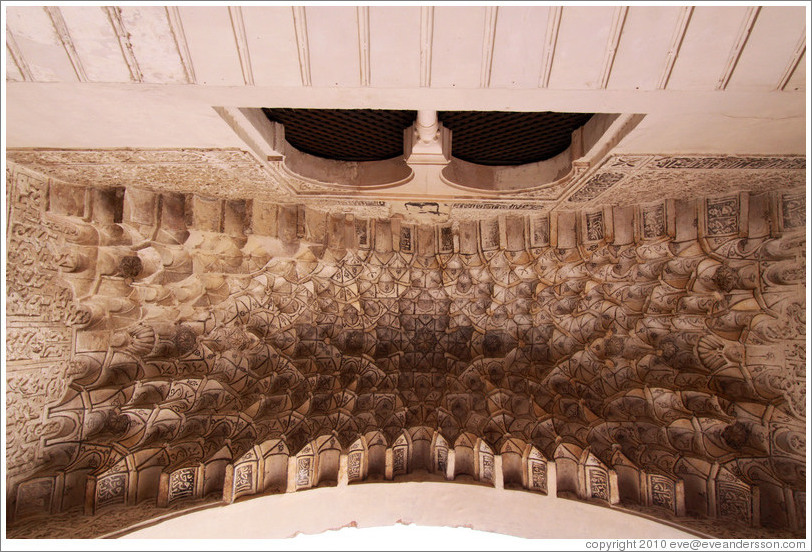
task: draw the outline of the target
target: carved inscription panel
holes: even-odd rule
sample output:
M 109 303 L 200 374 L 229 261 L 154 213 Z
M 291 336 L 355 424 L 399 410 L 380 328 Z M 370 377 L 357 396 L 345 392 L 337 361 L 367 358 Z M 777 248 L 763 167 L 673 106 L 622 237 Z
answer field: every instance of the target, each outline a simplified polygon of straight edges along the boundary
M 194 495 L 196 475 L 196 468 L 184 468 L 175 471 L 170 475 L 169 484 L 169 500 L 170 502 L 176 499 L 187 498 Z
M 609 500 L 609 485 L 607 473 L 601 469 L 592 468 L 588 470 L 588 479 L 591 497 L 597 499 L 607 501 Z

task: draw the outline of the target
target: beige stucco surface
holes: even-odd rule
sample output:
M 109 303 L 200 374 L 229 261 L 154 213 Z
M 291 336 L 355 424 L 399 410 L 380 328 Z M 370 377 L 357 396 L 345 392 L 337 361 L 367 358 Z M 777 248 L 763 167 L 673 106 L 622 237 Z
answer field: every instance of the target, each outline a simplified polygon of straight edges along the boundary
M 359 527 L 375 527 L 406 523 L 428 526 L 460 526 L 535 539 L 574 538 L 693 538 L 691 534 L 651 520 L 594 505 L 537 494 L 469 485 L 426 482 L 410 482 L 390 484 L 369 484 L 314 489 L 304 492 L 267 496 L 191 513 L 131 532 L 124 538 L 287 538 L 297 533 L 312 534 L 355 524 Z
M 306 89 L 172 85 L 29 83 L 8 83 L 7 138 L 7 147 L 82 148 L 242 147 L 242 142 L 211 106 L 270 107 L 337 107 L 411 109 L 501 110 L 624 113 L 646 113 L 646 119 L 617 148 L 625 153 L 673 153 L 804 154 L 805 148 L 803 124 L 806 108 L 801 94 L 782 94 L 647 91 L 467 90 L 439 89 Z

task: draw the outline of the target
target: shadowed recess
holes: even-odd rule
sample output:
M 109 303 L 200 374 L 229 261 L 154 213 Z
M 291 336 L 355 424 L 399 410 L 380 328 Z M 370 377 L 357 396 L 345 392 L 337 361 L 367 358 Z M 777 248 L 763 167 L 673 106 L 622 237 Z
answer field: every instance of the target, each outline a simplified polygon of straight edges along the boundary
M 299 150 L 312 155 L 335 160 L 358 162 L 384 160 L 403 155 L 403 130 L 411 125 L 416 117 L 416 112 L 411 110 L 339 109 L 275 109 L 263 108 L 264 113 L 272 121 L 282 123 L 285 127 L 285 137 L 288 142 Z
M 570 146 L 572 132 L 581 127 L 592 117 L 591 113 L 446 111 L 438 113 L 440 122 L 453 131 L 452 144 L 452 155 L 462 160 L 481 165 L 505 166 L 526 164 L 547 160 L 563 152 Z M 373 161 L 389 159 L 403 154 L 403 131 L 413 123 L 417 113 L 411 110 L 333 109 L 300 109 L 262 108 L 269 120 L 285 125 L 285 139 L 300 151 L 324 158 L 350 162 Z
M 570 145 L 572 132 L 586 124 L 593 114 L 589 113 L 515 112 L 448 111 L 439 113 L 439 119 L 443 125 L 453 131 L 452 140 L 452 155 L 465 161 L 483 165 L 519 165 L 547 160 L 565 151 Z

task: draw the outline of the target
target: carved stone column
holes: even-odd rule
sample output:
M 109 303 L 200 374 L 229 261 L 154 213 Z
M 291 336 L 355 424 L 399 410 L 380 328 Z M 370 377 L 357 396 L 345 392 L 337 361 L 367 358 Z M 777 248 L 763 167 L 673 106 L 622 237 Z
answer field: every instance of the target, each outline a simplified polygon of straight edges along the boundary
M 493 483 L 495 489 L 504 489 L 504 475 L 502 469 L 502 455 L 494 455 L 494 478 Z
M 441 176 L 442 171 L 451 159 L 451 131 L 445 128 L 439 123 L 436 111 L 426 110 L 421 110 L 414 125 L 404 131 L 404 154 L 408 165 L 414 172 L 414 178 L 407 186 L 417 192 L 426 193 L 431 189 L 444 186 Z
M 230 463 L 226 466 L 223 487 L 223 500 L 226 504 L 233 502 L 233 489 L 234 471 L 234 467 L 233 463 Z
M 555 461 L 551 460 L 547 462 L 547 478 L 546 482 L 547 486 L 547 496 L 557 497 L 557 476 L 556 465 Z
M 286 493 L 296 492 L 297 461 L 296 455 L 291 455 L 288 459 L 287 482 Z
M 348 485 L 348 455 L 343 453 L 339 457 L 339 463 L 337 479 L 337 486 L 342 487 Z
M 455 452 L 453 448 L 449 446 L 447 463 L 445 476 L 446 480 L 453 481 L 455 472 Z

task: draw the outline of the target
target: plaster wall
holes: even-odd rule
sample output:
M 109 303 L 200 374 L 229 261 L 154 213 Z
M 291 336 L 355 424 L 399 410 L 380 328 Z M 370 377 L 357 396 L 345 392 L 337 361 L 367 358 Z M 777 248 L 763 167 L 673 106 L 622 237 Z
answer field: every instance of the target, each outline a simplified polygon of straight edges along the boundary
M 307 88 L 303 89 L 278 88 L 129 84 L 8 83 L 7 94 L 7 147 L 72 148 L 245 147 L 241 141 L 211 106 L 337 108 L 496 110 L 626 113 L 646 113 L 646 119 L 618 147 L 623 153 L 676 153 L 803 154 L 805 150 L 805 107 L 803 95 L 746 93 L 589 91 L 520 90 L 364 89 Z
M 614 153 L 645 153 L 650 152 L 724 154 L 735 152 L 740 155 L 773 153 L 778 154 L 804 154 L 806 150 L 805 114 L 801 114 L 778 118 L 763 117 L 756 114 L 751 115 L 692 113 L 671 114 L 667 113 L 650 113 L 616 148 Z
M 480 486 L 426 482 L 409 482 L 393 484 L 368 484 L 321 488 L 302 492 L 266 496 L 232 504 L 227 507 L 216 507 L 194 512 L 133 531 L 123 538 L 288 538 L 298 533 L 313 534 L 354 524 L 360 527 L 373 527 L 409 523 L 426 526 L 465 527 L 534 539 L 583 538 L 694 538 L 691 534 L 651 520 L 598 506 L 549 496 Z

